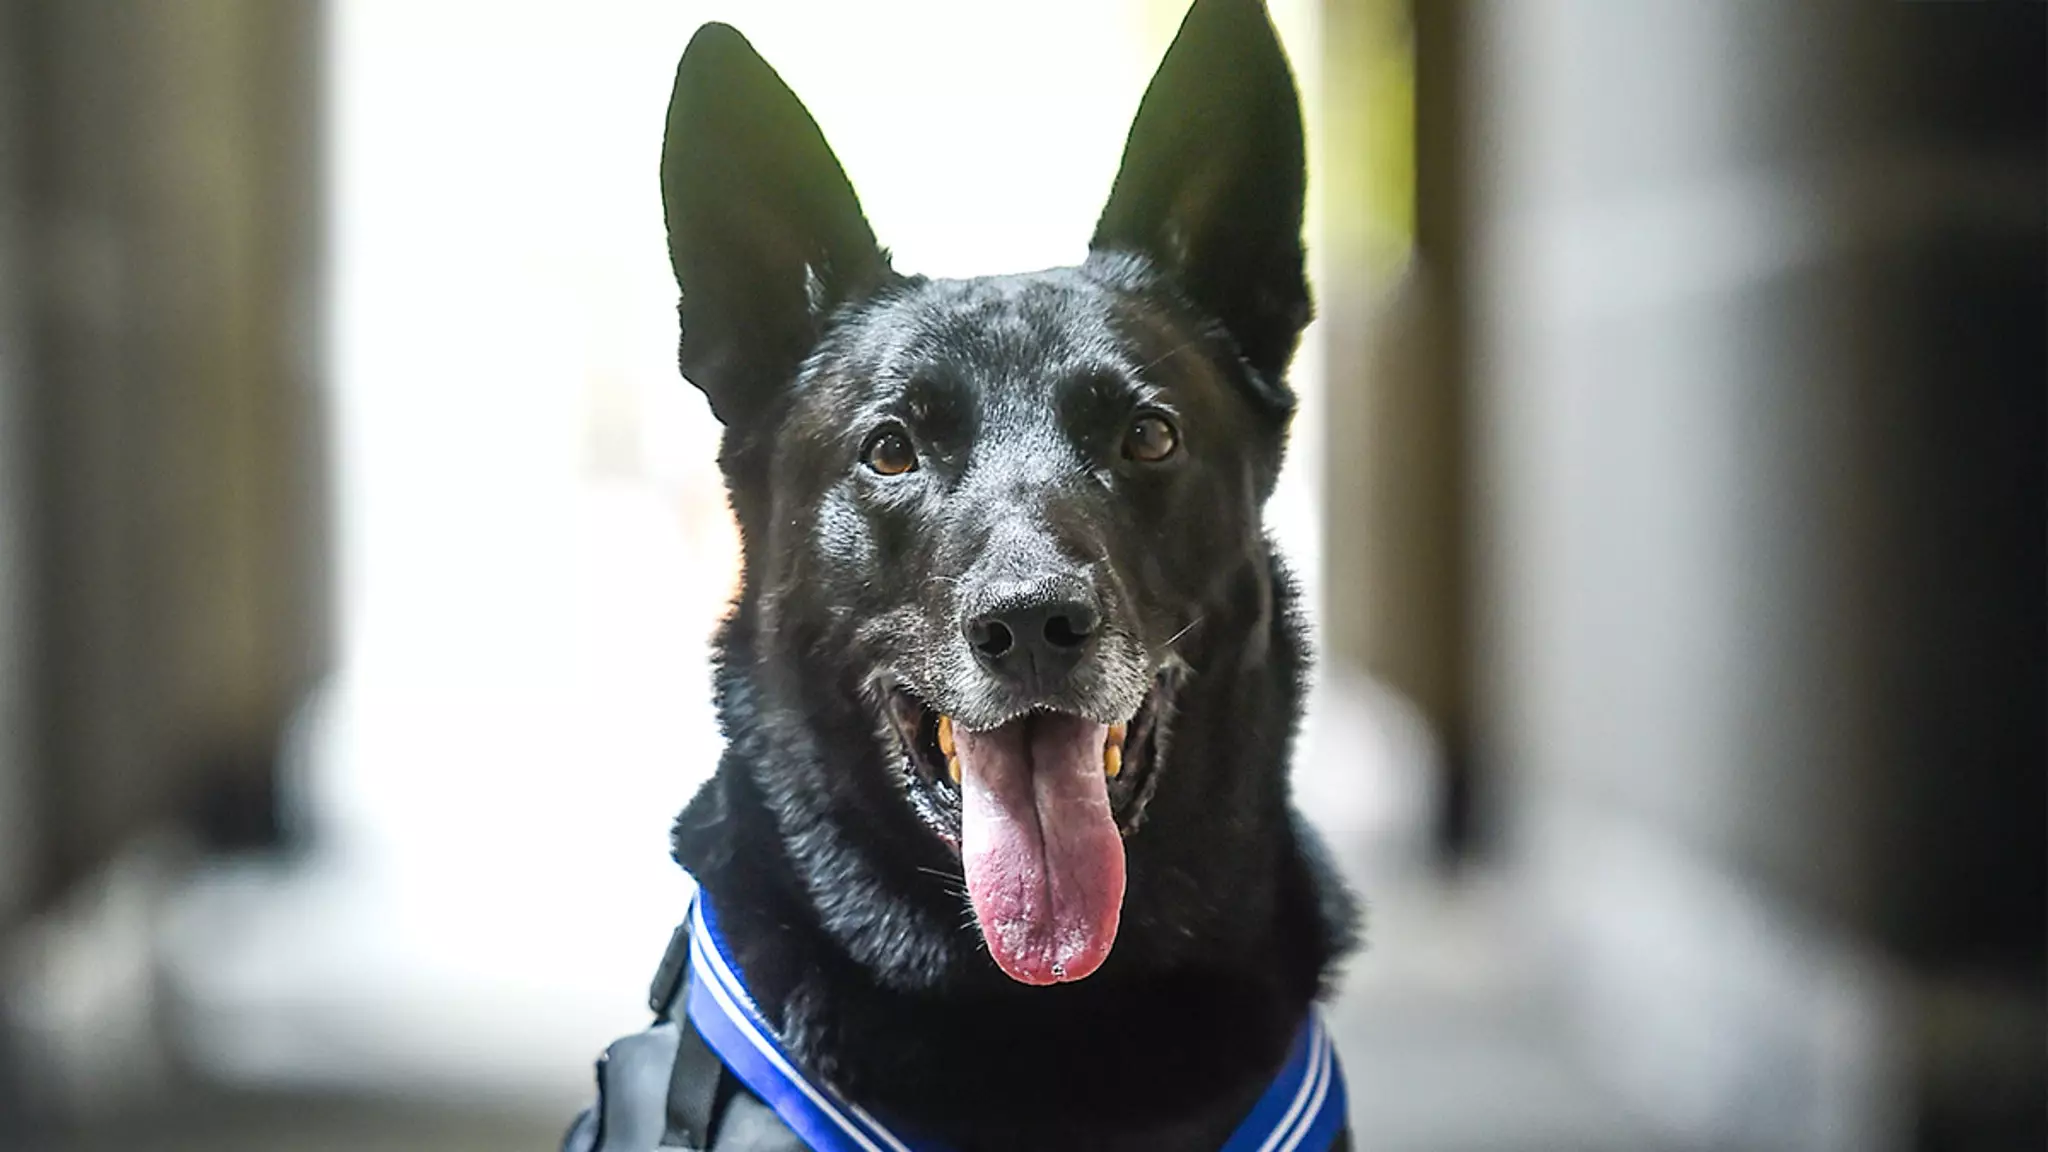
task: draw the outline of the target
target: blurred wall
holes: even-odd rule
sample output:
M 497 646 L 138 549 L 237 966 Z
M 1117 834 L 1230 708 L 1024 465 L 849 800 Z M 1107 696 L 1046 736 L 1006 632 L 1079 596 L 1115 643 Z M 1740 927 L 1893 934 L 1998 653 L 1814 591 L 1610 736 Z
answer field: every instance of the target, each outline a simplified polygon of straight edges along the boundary
M 219 842 L 263 842 L 275 837 L 275 760 L 281 728 L 324 658 L 324 521 L 314 299 L 318 230 L 317 4 L 260 0 L 135 4 L 109 0 L 9 0 L 0 14 L 0 334 L 0 469 L 0 721 L 0 924 L 55 895 L 144 830 L 179 823 Z
M 1680 1134 L 1712 1148 L 2040 1147 L 2043 910 L 2044 392 L 2044 10 L 2040 5 L 1532 3 L 1459 6 L 1466 41 L 1464 170 L 1471 182 L 1470 344 L 1477 621 L 1473 660 L 1492 804 L 1546 924 L 1584 1037 L 1624 1096 Z

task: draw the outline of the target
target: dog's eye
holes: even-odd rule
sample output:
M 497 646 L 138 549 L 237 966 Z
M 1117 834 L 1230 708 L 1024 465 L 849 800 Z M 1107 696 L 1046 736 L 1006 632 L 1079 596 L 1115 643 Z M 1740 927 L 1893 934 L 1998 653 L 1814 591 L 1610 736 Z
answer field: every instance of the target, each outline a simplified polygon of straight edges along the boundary
M 1142 413 L 1134 417 L 1127 430 L 1123 449 L 1125 456 L 1133 460 L 1146 463 L 1156 463 L 1166 460 L 1176 452 L 1179 442 L 1179 433 L 1174 424 L 1163 414 L 1155 411 Z
M 899 428 L 892 426 L 878 431 L 869 440 L 863 454 L 864 461 L 871 470 L 883 476 L 897 476 L 914 470 L 917 465 L 916 452 L 907 435 Z

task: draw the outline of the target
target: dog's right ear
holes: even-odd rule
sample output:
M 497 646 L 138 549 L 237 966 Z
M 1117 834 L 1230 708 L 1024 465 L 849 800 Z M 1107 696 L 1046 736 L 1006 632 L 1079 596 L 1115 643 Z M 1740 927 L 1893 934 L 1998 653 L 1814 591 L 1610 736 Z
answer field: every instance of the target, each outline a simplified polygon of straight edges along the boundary
M 671 263 L 682 293 L 680 369 L 706 395 L 717 417 L 728 426 L 744 425 L 772 411 L 819 338 L 823 321 L 833 309 L 872 290 L 889 274 L 887 254 L 879 248 L 843 171 L 811 116 L 780 78 L 735 29 L 715 22 L 699 28 L 681 57 L 669 106 L 660 169 Z

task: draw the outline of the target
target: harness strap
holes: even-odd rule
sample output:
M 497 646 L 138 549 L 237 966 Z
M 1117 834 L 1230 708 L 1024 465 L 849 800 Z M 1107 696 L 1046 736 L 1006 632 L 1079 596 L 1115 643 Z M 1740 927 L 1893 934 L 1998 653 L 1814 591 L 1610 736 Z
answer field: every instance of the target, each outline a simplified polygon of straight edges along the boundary
M 694 1152 L 709 1152 L 718 1114 L 731 1086 L 730 1073 L 721 1059 L 709 1046 L 693 1023 L 684 1020 L 668 1088 L 667 1125 L 663 1139 L 663 1147 L 672 1146 Z
M 712 1050 L 687 1012 L 680 1010 L 679 995 L 688 982 L 690 973 L 691 935 L 687 919 L 672 935 L 649 991 L 649 1006 L 659 1021 L 675 1023 L 678 1028 L 677 1045 L 667 1087 L 666 1125 L 660 1146 L 691 1152 L 708 1152 L 720 1108 L 731 1085 L 731 1075 L 722 1059 Z

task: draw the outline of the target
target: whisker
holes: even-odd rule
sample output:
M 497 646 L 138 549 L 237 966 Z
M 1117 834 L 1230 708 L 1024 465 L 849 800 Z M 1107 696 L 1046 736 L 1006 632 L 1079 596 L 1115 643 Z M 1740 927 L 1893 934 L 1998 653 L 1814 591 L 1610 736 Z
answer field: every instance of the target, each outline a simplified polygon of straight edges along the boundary
M 1139 366 L 1137 372 L 1142 372 L 1153 367 L 1202 341 L 1203 337 L 1197 336 L 1184 341 L 1174 346 L 1158 356 Z

